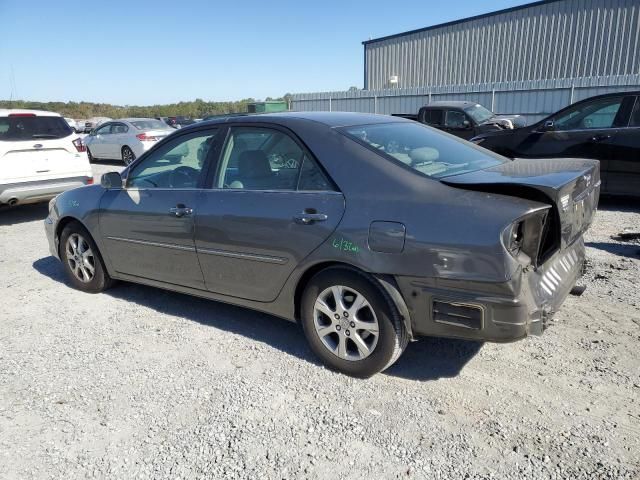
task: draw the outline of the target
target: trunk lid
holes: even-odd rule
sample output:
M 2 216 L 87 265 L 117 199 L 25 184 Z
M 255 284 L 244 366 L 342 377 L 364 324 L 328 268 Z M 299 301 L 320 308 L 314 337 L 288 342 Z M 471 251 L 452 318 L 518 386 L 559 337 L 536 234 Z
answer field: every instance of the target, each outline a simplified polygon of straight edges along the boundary
M 151 130 L 143 130 L 139 133 L 143 133 L 146 135 L 150 137 L 154 137 L 159 140 L 160 140 L 176 131 L 173 129 L 153 129 Z
M 502 194 L 550 203 L 554 208 L 557 226 L 560 232 L 561 248 L 565 248 L 586 231 L 592 222 L 598 203 L 600 187 L 600 175 L 599 162 L 594 160 L 572 159 L 517 159 L 487 169 L 446 177 L 440 180 L 445 184 L 460 188 Z

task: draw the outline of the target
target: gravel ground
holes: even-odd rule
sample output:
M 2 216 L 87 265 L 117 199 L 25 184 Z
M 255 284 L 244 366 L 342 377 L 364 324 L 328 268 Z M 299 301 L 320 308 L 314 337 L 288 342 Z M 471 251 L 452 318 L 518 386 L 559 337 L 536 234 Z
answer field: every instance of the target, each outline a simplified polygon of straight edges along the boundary
M 621 203 L 604 204 L 588 236 L 589 269 L 582 281 L 587 288 L 583 296 L 569 298 L 546 334 L 505 346 L 428 338 L 411 344 L 395 367 L 366 381 L 357 380 L 326 370 L 313 358 L 298 327 L 269 315 L 124 282 L 106 294 L 91 295 L 70 289 L 64 282 L 61 267 L 48 253 L 42 222 L 47 206 L 28 206 L 0 212 L 0 322 L 0 478 L 319 478 L 406 478 L 441 479 L 512 478 L 631 479 L 640 477 L 640 296 L 637 288 L 640 269 L 640 241 L 619 242 L 609 238 L 626 226 L 640 230 L 640 210 Z M 96 166 L 96 174 L 113 169 L 116 164 Z

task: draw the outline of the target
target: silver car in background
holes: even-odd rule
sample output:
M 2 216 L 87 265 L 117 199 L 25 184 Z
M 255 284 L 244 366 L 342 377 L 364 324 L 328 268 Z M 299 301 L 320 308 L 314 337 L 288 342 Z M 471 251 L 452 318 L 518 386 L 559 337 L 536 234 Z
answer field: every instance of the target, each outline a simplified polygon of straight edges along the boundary
M 127 165 L 175 130 L 160 120 L 148 118 L 127 118 L 106 122 L 94 130 L 84 139 L 90 161 L 94 159 L 120 159 Z

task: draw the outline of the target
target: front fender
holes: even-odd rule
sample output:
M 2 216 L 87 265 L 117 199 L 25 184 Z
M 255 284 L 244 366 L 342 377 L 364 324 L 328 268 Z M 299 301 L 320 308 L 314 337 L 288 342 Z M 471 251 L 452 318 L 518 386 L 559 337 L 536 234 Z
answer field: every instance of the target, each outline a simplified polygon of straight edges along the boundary
M 56 197 L 45 223 L 50 244 L 50 248 L 54 255 L 54 248 L 57 257 L 60 234 L 65 225 L 72 221 L 77 221 L 85 227 L 98 247 L 102 254 L 104 251 L 99 228 L 99 210 L 100 202 L 104 189 L 99 185 L 91 185 L 67 191 Z

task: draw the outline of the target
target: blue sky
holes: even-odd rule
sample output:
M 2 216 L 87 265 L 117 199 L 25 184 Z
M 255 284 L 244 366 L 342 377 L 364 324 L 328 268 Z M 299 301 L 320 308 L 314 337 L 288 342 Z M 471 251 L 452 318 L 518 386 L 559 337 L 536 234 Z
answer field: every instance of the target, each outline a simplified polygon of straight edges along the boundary
M 120 0 L 89 2 L 54 0 L 0 0 L 1 37 L 0 44 L 0 99 L 16 98 L 45 101 L 88 101 L 136 105 L 148 105 L 200 98 L 211 101 L 274 97 L 288 93 L 339 90 L 363 86 L 363 49 L 361 41 L 528 3 L 524 0 L 479 0 L 334 1 L 243 0 L 234 2 L 219 2 L 212 0 L 156 0 L 152 1 Z

